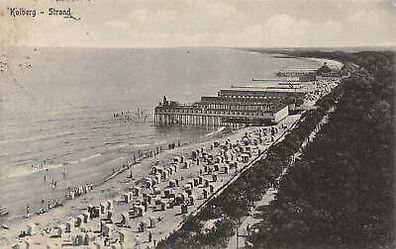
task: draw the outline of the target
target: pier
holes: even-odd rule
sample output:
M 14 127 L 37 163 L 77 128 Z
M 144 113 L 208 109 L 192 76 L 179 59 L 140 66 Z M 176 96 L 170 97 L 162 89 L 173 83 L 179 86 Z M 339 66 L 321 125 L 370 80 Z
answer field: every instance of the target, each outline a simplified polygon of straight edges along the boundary
M 211 97 L 203 96 L 200 101 L 191 105 L 183 105 L 174 101 L 170 101 L 164 96 L 163 101 L 154 109 L 154 122 L 155 126 L 209 126 L 213 127 L 224 126 L 240 126 L 276 124 L 287 116 L 290 110 L 294 109 L 297 103 L 301 103 L 306 93 L 305 91 L 297 89 L 290 89 L 278 88 L 274 89 L 244 88 L 231 88 L 233 89 L 220 90 L 217 96 Z

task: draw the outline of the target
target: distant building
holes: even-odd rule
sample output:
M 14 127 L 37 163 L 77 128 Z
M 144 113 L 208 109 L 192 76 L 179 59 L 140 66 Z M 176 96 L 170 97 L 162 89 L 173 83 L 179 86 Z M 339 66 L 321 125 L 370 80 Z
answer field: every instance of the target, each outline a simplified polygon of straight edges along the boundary
M 318 76 L 322 78 L 325 77 L 336 78 L 341 77 L 341 71 L 339 70 L 330 68 L 327 64 L 327 62 L 324 62 L 323 66 L 318 69 L 305 68 L 299 69 L 290 69 L 280 70 L 276 75 L 279 77 L 298 78 L 298 81 L 303 82 L 316 81 Z
M 332 69 L 328 66 L 326 62 L 324 62 L 324 65 L 320 68 L 317 71 L 317 76 L 326 77 L 332 77 L 330 78 L 337 77 L 341 77 L 341 71 L 339 70 Z
M 327 74 L 332 72 L 332 70 L 330 68 L 327 64 L 327 62 L 324 62 L 324 65 L 317 70 L 317 75 Z

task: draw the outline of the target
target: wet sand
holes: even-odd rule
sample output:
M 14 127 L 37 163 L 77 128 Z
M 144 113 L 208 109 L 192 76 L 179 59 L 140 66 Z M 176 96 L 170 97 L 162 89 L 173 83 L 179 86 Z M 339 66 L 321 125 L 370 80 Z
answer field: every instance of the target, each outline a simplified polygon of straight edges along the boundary
M 7 207 L 10 213 L 4 222 L 8 224 L 13 224 L 26 213 L 25 208 L 29 204 L 32 213 L 37 212 L 41 206 L 41 200 L 45 200 L 45 207 L 49 200 L 56 200 L 63 203 L 65 198 L 64 197 L 68 187 L 72 188 L 92 183 L 96 184 L 102 182 L 105 178 L 113 173 L 113 170 L 121 168 L 123 164 L 137 156 L 137 152 L 133 150 L 129 153 L 122 151 L 114 150 L 109 152 L 87 157 L 77 163 L 59 167 L 49 167 L 48 173 L 44 170 L 34 173 L 27 174 L 22 176 L 6 178 L 1 179 L 0 196 L 0 204 Z M 151 148 L 142 148 L 143 155 L 146 151 L 161 147 L 165 150 L 167 145 L 168 144 L 151 145 Z M 208 136 L 194 139 L 206 141 L 212 137 Z M 58 182 L 56 188 L 53 188 L 52 181 Z M 66 177 L 62 176 L 65 169 L 67 172 Z M 213 132 L 211 136 L 215 136 L 219 133 Z M 47 181 L 43 181 L 46 174 Z M 181 141 L 182 145 L 187 142 Z

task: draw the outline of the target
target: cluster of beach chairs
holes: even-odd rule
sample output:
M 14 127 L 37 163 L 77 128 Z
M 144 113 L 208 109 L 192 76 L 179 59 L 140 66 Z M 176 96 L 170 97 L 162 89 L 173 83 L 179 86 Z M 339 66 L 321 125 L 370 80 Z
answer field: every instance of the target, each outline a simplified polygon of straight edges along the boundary
M 316 101 L 322 97 L 323 96 L 328 94 L 339 84 L 340 80 L 331 80 L 325 79 L 327 80 L 322 80 L 314 82 L 314 85 L 312 90 L 311 93 L 306 94 L 305 99 L 304 97 L 304 102 L 311 101 Z
M 44 229 L 41 235 L 48 238 L 46 245 L 41 245 L 33 240 L 27 239 L 22 240 L 13 246 L 12 249 L 29 248 L 35 248 L 35 246 L 40 245 L 40 248 L 65 248 L 69 247 L 73 248 L 103 248 L 107 246 L 112 246 L 109 248 L 121 248 L 120 245 L 125 242 L 125 235 L 123 231 L 118 231 L 112 228 L 115 226 L 112 215 L 114 208 L 113 200 L 108 200 L 98 205 L 90 205 L 78 216 L 69 218 L 65 223 L 51 228 Z M 27 225 L 25 230 L 21 231 L 20 238 L 33 236 L 38 233 L 35 223 L 32 222 Z M 58 243 L 51 243 L 51 240 L 55 240 L 58 239 Z
M 162 166 L 158 161 L 154 163 L 148 175 L 134 182 L 130 180 L 117 198 L 107 200 L 97 205 L 89 205 L 80 215 L 70 218 L 62 224 L 44 230 L 43 234 L 47 239 L 46 248 L 110 248 L 114 249 L 139 247 L 145 243 L 143 248 L 155 246 L 159 239 L 163 239 L 166 234 L 160 236 L 156 231 L 156 227 L 163 222 L 172 222 L 172 217 L 179 216 L 184 218 L 201 204 L 237 174 L 255 158 L 261 154 L 264 145 L 274 141 L 275 136 L 288 126 L 283 126 L 257 128 L 247 132 L 234 142 L 227 138 L 222 141 L 214 141 L 208 146 L 199 148 L 183 154 L 175 156 Z M 14 248 L 31 248 L 33 237 L 37 232 L 33 222 L 26 227 L 21 240 Z M 68 195 L 71 199 L 87 193 L 93 189 L 93 183 L 69 190 Z

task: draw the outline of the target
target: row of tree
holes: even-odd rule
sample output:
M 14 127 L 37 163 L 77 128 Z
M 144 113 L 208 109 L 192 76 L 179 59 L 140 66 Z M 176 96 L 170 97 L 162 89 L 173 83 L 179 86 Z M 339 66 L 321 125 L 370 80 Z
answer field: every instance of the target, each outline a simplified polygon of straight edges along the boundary
M 308 146 L 300 159 L 283 180 L 275 200 L 262 213 L 262 221 L 254 226 L 253 233 L 249 239 L 254 248 L 395 248 L 395 237 L 394 174 L 394 128 L 394 91 L 395 73 L 394 54 L 390 52 L 331 53 L 325 52 L 297 52 L 296 55 L 300 56 L 329 58 L 358 65 L 359 69 L 354 71 L 350 78 L 344 80 L 337 90 L 342 95 L 336 112 L 331 116 L 331 120 L 320 132 L 313 143 Z

